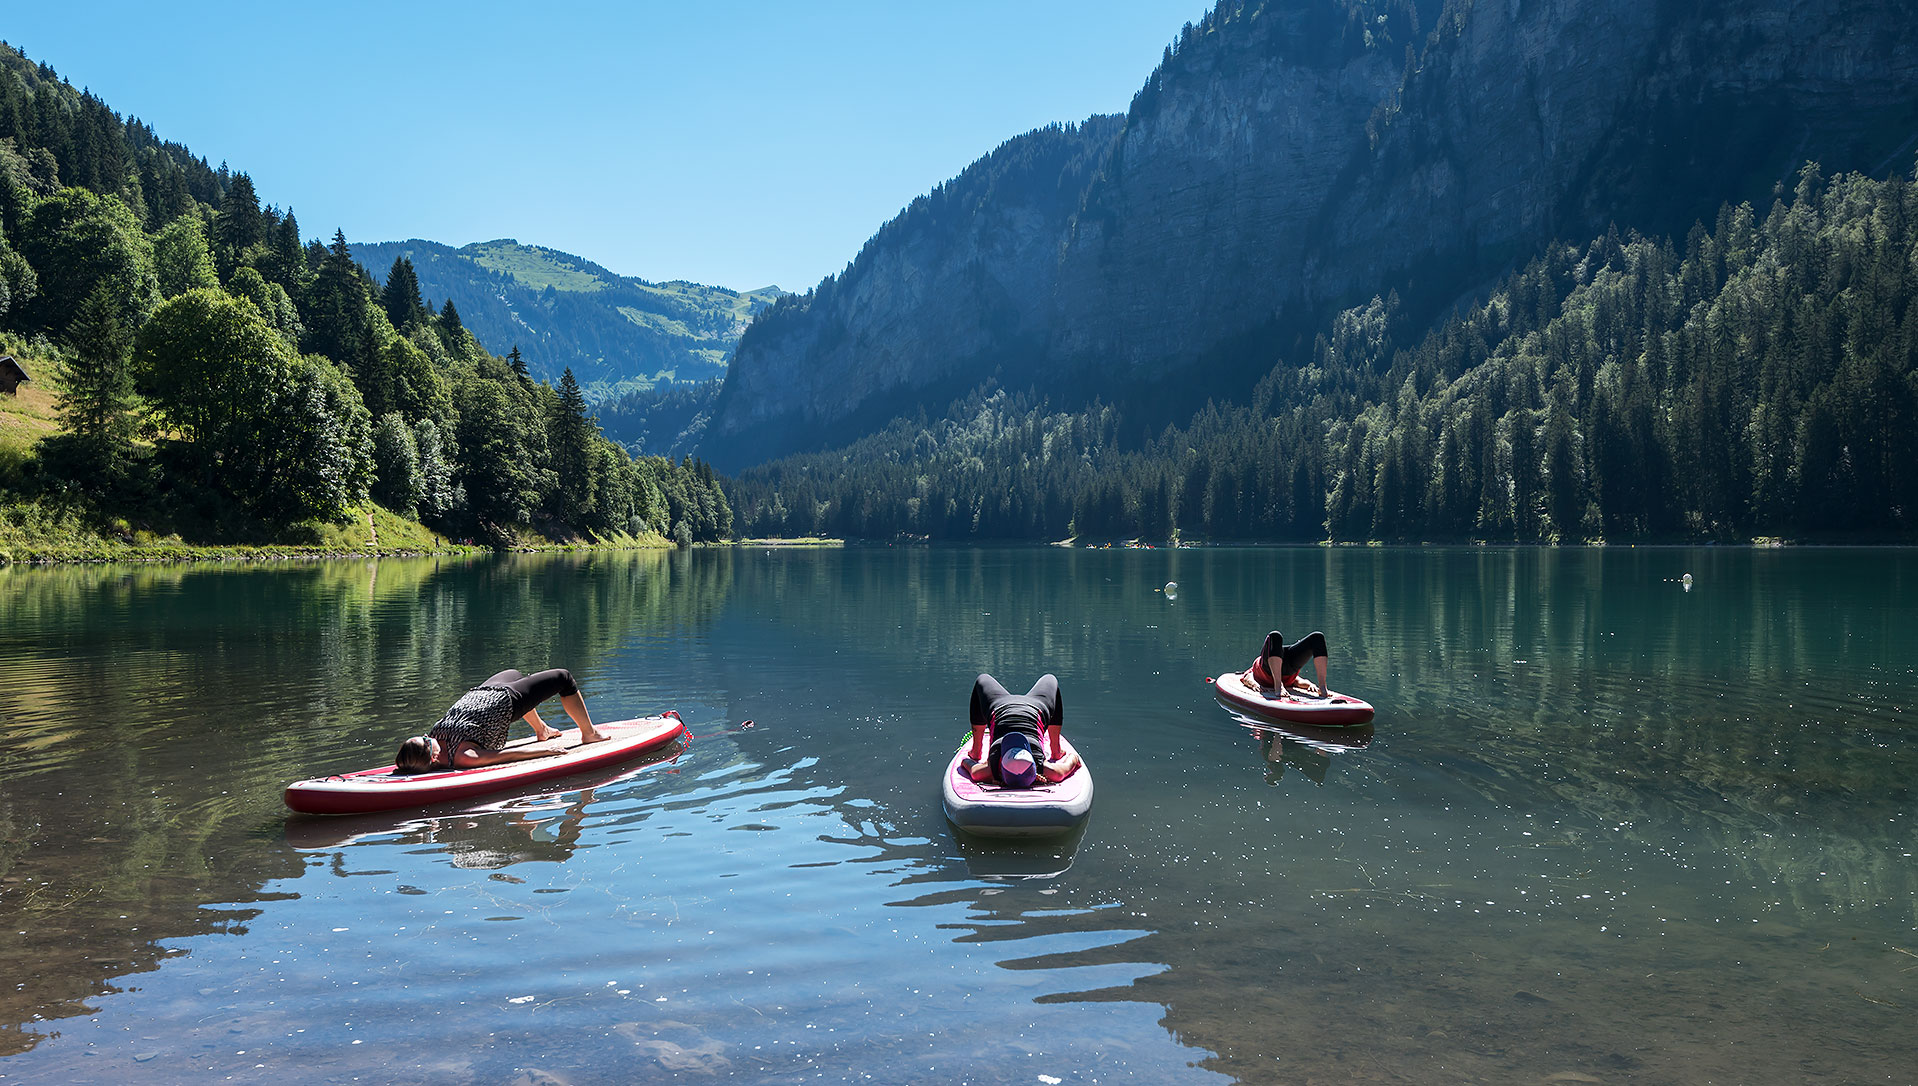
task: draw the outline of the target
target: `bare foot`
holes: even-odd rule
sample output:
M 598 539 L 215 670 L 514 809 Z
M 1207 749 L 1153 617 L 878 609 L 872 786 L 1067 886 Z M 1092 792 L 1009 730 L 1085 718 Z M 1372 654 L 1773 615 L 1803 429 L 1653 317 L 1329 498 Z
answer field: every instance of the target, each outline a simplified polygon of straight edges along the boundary
M 582 744 L 588 744 L 601 742 L 607 740 L 609 737 L 594 729 L 582 727 L 580 732 Z

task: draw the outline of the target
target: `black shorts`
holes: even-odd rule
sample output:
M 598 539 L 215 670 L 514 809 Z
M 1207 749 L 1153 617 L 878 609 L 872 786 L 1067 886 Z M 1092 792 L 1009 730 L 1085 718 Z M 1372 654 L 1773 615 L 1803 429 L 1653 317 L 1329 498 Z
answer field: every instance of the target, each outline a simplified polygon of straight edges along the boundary
M 569 696 L 579 691 L 569 669 L 556 668 L 543 671 L 527 676 L 515 669 L 508 669 L 494 675 L 479 685 L 483 689 L 499 689 L 509 691 L 513 695 L 511 718 L 518 718 L 551 698 Z
M 972 727 L 990 726 L 995 737 L 1016 731 L 1038 740 L 1046 727 L 1063 725 L 1063 703 L 1057 678 L 1050 674 L 1041 676 L 1026 695 L 1012 695 L 990 674 L 980 674 L 976 680 L 971 697 L 969 714 Z
M 1282 661 L 1282 679 L 1296 676 L 1304 666 L 1314 658 L 1329 656 L 1326 640 L 1322 632 L 1314 631 L 1291 645 L 1285 645 L 1280 631 L 1271 631 L 1267 636 L 1260 652 L 1259 660 L 1261 664 L 1270 657 L 1280 657 Z

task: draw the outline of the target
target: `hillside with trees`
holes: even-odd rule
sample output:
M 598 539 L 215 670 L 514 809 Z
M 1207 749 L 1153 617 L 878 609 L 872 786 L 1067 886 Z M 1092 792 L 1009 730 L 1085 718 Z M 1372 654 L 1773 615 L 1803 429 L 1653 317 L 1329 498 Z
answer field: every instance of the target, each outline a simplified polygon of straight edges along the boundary
M 1555 246 L 1619 232 L 1681 239 L 1725 203 L 1763 208 L 1792 190 L 1804 162 L 1879 179 L 1908 168 L 1918 130 L 1918 20 L 1895 0 L 1704 0 L 1681 4 L 1620 0 L 1222 0 L 1177 32 L 1123 115 L 1044 127 L 1008 140 L 883 224 L 844 269 L 774 306 L 742 336 L 701 450 L 728 472 L 787 454 L 836 448 L 897 418 L 941 417 L 955 397 L 992 380 L 1011 395 L 1075 412 L 1094 402 L 1120 406 L 1134 431 L 1184 425 L 1210 399 L 1240 398 L 1283 351 L 1298 361 L 1343 311 L 1397 293 L 1396 319 L 1418 336 Z
M 680 281 L 657 283 L 618 274 L 579 256 L 505 239 L 454 247 L 427 241 L 354 243 L 351 250 L 383 289 L 399 260 L 407 261 L 423 297 L 454 303 L 466 328 L 487 348 L 502 353 L 517 349 L 533 377 L 551 382 L 571 368 L 590 403 L 671 383 L 695 383 L 723 377 L 729 355 L 753 316 L 783 294 L 774 286 L 744 292 Z
M 683 543 L 728 537 L 731 511 L 712 472 L 697 462 L 631 457 L 592 424 L 581 385 L 568 370 L 553 385 L 536 380 L 516 351 L 502 358 L 485 351 L 450 301 L 429 309 L 409 266 L 398 260 L 382 286 L 355 260 L 344 236 L 304 241 L 293 211 L 262 203 L 247 174 L 215 167 L 7 47 L 0 49 L 0 352 L 15 355 L 53 396 L 57 425 L 0 425 L 0 545 L 12 546 L 46 525 L 77 526 L 114 539 L 174 535 L 198 542 L 301 540 L 321 525 L 372 516 L 372 503 L 448 535 L 498 545 L 587 536 L 664 536 Z
M 1051 411 L 1043 400 L 985 386 L 956 403 L 944 418 L 903 420 L 840 451 L 791 457 L 743 472 L 731 491 L 743 532 L 948 539 L 1171 538 L 1225 541 L 1554 541 L 1912 540 L 1918 528 L 1918 386 L 1918 186 L 1911 177 L 1825 176 L 1807 164 L 1793 189 L 1762 211 L 1740 202 L 1678 239 L 1611 232 L 1583 244 L 1558 244 L 1432 329 L 1407 319 L 1396 294 L 1339 313 L 1311 343 L 1267 355 L 1268 373 L 1253 386 L 1229 390 L 1187 423 L 1141 440 L 1122 405 Z

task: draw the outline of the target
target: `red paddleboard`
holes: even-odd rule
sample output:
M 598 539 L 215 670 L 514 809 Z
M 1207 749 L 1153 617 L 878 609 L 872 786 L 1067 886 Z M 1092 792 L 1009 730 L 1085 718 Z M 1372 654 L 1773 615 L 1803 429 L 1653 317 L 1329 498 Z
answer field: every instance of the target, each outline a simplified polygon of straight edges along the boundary
M 285 804 L 295 812 L 314 814 L 354 814 L 399 810 L 470 798 L 631 760 L 687 734 L 677 713 L 671 710 L 658 716 L 596 724 L 596 728 L 608 738 L 600 743 L 580 744 L 577 731 L 569 731 L 542 743 L 530 737 L 508 744 L 506 749 L 558 749 L 564 752 L 556 756 L 466 769 L 397 775 L 393 765 L 295 782 L 284 789 Z
M 1327 727 L 1348 727 L 1369 724 L 1375 715 L 1373 706 L 1360 699 L 1327 690 L 1327 697 L 1310 697 L 1291 690 L 1277 691 L 1260 687 L 1247 671 L 1225 674 L 1212 681 L 1216 698 L 1229 707 L 1264 720 Z

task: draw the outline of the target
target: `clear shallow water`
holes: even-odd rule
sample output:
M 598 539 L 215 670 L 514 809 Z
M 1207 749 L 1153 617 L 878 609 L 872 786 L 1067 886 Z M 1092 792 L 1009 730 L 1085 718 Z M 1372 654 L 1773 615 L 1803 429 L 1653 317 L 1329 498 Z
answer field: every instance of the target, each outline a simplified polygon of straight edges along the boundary
M 1041 1082 L 1556 1081 L 1910 1082 L 1918 1078 L 1918 753 L 1918 553 L 1899 550 L 955 550 L 917 548 L 520 557 L 311 565 L 0 569 L 0 713 L 0 1081 Z M 371 764 L 497 666 L 572 666 L 600 719 L 677 707 L 696 737 L 657 761 L 476 807 L 370 821 L 289 819 L 278 792 L 290 779 Z M 1051 669 L 1063 680 L 1069 729 L 1100 783 L 1090 828 L 1058 846 L 1007 846 L 957 839 L 939 811 L 936 775 L 960 734 L 970 677 L 983 668 L 1016 687 Z M 1213 702 L 1202 678 L 1243 666 L 1269 627 L 1330 636 L 1334 685 L 1381 707 L 1370 736 L 1255 734 Z

